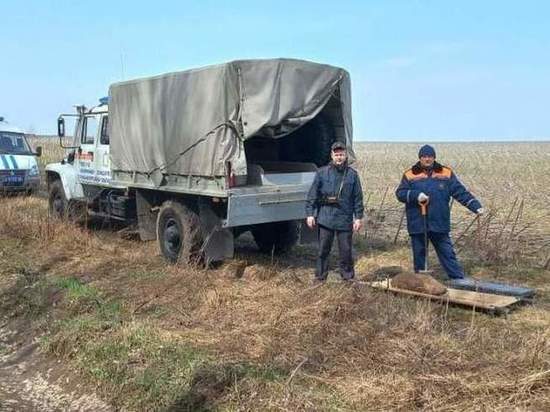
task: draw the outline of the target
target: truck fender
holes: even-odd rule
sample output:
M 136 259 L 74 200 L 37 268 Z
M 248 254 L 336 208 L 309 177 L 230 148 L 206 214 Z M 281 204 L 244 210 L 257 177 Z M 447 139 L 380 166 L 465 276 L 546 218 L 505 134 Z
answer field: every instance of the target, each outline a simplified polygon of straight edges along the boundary
M 156 230 L 156 226 L 158 211 L 158 207 L 162 201 L 159 197 L 156 191 L 146 190 L 141 190 L 137 189 L 135 193 L 137 218 L 139 234 L 142 241 L 156 240 L 157 236 Z
M 48 189 L 53 181 L 57 179 L 61 180 L 67 200 L 82 200 L 84 196 L 82 185 L 79 183 L 76 171 L 73 165 L 69 164 L 53 163 L 55 164 L 48 164 L 45 169 L 47 176 Z
M 219 261 L 233 258 L 234 254 L 234 238 L 232 230 L 228 228 L 224 228 L 222 219 L 216 215 L 211 206 L 211 199 L 207 197 L 198 197 L 197 201 L 201 226 L 201 231 L 204 242 L 202 247 L 206 261 Z

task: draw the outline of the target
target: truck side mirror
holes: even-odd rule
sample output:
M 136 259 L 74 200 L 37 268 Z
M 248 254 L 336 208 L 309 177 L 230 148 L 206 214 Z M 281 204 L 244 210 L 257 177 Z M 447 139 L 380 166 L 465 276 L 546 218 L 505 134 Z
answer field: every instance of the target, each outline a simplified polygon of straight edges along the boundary
M 65 123 L 63 118 L 61 117 L 59 117 L 57 122 L 58 136 L 59 137 L 64 137 L 65 135 Z
M 37 157 L 41 157 L 42 153 L 42 148 L 41 146 L 37 146 L 35 150 L 35 154 Z

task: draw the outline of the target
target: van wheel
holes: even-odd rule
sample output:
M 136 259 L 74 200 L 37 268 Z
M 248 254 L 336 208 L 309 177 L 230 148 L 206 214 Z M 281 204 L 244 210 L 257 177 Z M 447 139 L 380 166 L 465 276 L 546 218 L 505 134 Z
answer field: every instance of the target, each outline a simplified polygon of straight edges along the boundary
M 255 225 L 251 229 L 254 239 L 260 251 L 263 253 L 272 254 L 282 254 L 289 251 L 298 241 L 298 225 L 296 221 L 285 221 L 283 222 L 277 222 Z
M 201 253 L 202 239 L 200 225 L 199 215 L 182 203 L 175 201 L 165 201 L 159 211 L 157 219 L 157 237 L 161 253 L 169 262 L 174 263 L 181 262 L 185 264 L 199 263 L 201 259 Z
M 49 192 L 48 200 L 49 208 L 49 214 L 55 218 L 59 219 L 63 219 L 67 216 L 68 204 L 61 180 L 57 179 L 50 185 Z

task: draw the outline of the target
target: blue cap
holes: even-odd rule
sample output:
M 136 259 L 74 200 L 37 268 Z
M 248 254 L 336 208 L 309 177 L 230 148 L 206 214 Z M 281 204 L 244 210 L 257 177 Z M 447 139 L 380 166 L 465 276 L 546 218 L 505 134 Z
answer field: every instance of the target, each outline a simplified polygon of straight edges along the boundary
M 421 147 L 418 154 L 419 158 L 422 157 L 426 156 L 429 157 L 436 157 L 436 153 L 434 148 L 432 146 L 428 145 L 425 145 Z

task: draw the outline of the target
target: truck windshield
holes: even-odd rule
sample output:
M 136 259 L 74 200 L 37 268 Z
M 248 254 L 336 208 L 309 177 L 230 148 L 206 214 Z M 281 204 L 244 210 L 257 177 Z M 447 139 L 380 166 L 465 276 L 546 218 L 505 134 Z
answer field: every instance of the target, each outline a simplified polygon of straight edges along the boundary
M 24 136 L 22 133 L 6 132 L 0 131 L 0 153 L 7 154 L 32 154 L 30 149 Z

